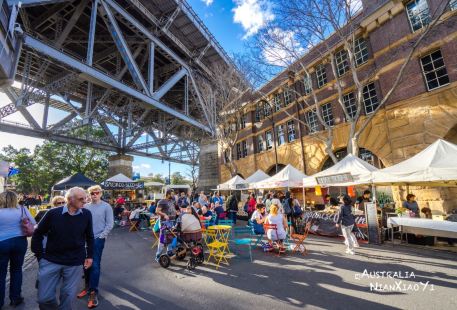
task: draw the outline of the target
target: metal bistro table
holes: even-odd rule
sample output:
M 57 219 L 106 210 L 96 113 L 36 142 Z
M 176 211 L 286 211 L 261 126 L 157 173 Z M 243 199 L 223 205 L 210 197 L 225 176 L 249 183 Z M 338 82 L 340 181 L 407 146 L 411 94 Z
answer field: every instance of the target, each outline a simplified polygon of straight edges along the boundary
M 399 227 L 401 234 L 405 233 L 409 233 L 422 235 L 429 236 L 442 237 L 453 238 L 457 238 L 457 222 L 445 221 L 439 221 L 430 219 L 426 219 L 403 217 L 390 217 L 387 221 L 387 228 Z M 393 232 L 392 234 L 392 245 L 393 243 Z

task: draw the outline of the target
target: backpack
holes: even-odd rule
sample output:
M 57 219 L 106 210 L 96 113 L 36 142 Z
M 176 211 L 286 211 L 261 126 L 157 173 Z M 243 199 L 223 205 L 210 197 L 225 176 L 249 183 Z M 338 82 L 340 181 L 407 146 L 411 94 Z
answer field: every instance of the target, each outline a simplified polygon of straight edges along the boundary
M 244 210 L 244 212 L 248 213 L 248 203 L 246 202 L 243 208 Z
M 302 210 L 300 206 L 298 205 L 294 205 L 293 210 L 293 215 L 297 217 L 301 215 L 302 214 Z
M 286 215 L 290 215 L 292 213 L 292 209 L 290 205 L 290 199 L 284 199 L 283 206 L 284 212 Z

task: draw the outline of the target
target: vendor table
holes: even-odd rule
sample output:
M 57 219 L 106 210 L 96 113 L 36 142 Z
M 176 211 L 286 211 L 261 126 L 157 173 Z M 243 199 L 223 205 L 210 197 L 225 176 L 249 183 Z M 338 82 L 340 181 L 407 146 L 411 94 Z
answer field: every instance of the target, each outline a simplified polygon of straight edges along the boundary
M 401 233 L 407 233 L 418 234 L 428 236 L 444 237 L 453 238 L 457 238 L 457 222 L 443 221 L 439 221 L 430 219 L 426 219 L 403 217 L 391 217 L 387 219 L 387 228 L 398 227 L 400 228 Z M 393 233 L 392 235 L 392 243 L 393 241 Z

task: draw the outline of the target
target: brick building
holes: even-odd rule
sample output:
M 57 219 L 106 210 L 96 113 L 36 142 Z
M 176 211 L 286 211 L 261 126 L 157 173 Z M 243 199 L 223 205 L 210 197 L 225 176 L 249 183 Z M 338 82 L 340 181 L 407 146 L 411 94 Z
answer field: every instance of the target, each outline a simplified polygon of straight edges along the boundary
M 359 143 L 361 157 L 379 167 L 393 165 L 412 156 L 440 137 L 457 144 L 457 0 L 452 0 L 440 23 L 435 26 L 432 34 L 426 37 L 414 54 L 396 91 L 378 112 L 361 136 Z M 278 169 L 290 163 L 308 175 L 321 171 L 331 165 L 323 143 L 314 137 L 323 129 L 312 106 L 304 109 L 298 102 L 311 95 L 303 72 L 289 68 L 262 87 L 261 91 L 275 104 L 264 104 L 260 98 L 249 103 L 249 111 L 239 123 L 240 133 L 234 152 L 239 174 L 246 178 L 260 168 L 272 176 Z M 373 112 L 393 83 L 399 69 L 409 50 L 408 45 L 423 32 L 423 28 L 430 20 L 430 13 L 436 11 L 439 0 L 364 0 L 364 17 L 360 17 L 355 54 L 358 72 L 374 70 L 378 73 L 374 79 L 363 86 L 363 114 L 367 115 Z M 311 75 L 311 82 L 319 99 L 322 116 L 325 122 L 334 128 L 333 150 L 340 159 L 345 156 L 349 133 L 349 127 L 341 107 L 337 101 L 338 96 L 334 87 L 335 81 L 329 61 L 320 55 L 316 47 L 301 58 Z M 432 209 L 447 211 L 457 207 L 457 189 L 429 188 L 410 188 L 417 196 L 421 208 L 426 202 Z M 354 112 L 354 90 L 344 49 L 334 41 L 336 66 L 341 79 L 345 84 L 343 100 L 349 114 Z M 230 179 L 230 173 L 223 164 L 223 154 L 220 154 L 220 182 Z M 394 187 L 394 198 L 397 202 L 405 198 L 405 188 Z M 307 126 L 299 123 L 294 117 L 306 122 Z

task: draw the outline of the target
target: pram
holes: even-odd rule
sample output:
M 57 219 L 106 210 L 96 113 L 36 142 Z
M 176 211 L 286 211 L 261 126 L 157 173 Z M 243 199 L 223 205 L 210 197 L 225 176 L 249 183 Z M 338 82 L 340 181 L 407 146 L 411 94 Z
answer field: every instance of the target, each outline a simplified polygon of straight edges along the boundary
M 187 264 L 187 270 L 193 270 L 199 264 L 204 263 L 204 254 L 202 242 L 202 232 L 185 233 L 178 231 L 173 221 L 164 221 L 161 225 L 160 243 L 164 244 L 164 250 L 169 244 L 173 244 L 176 239 L 176 246 L 170 251 L 163 253 L 159 256 L 159 264 L 164 268 L 168 268 L 171 262 L 171 259 L 174 258 L 181 261 L 184 260 L 188 252 L 190 257 Z

